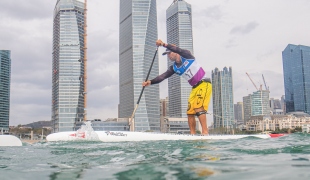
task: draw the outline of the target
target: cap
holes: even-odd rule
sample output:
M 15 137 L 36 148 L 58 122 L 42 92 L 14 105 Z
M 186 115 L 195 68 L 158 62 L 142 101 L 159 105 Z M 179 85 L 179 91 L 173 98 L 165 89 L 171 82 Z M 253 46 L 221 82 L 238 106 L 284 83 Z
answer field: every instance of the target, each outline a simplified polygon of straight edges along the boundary
M 165 55 L 171 52 L 169 49 L 165 49 L 167 50 L 161 55 Z

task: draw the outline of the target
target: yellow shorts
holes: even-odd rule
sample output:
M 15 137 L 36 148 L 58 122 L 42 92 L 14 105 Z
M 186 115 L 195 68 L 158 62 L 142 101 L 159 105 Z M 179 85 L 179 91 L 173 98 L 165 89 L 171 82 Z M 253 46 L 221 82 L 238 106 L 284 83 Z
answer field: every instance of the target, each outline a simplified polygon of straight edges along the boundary
M 191 115 L 195 115 L 196 113 L 195 109 L 197 109 L 203 107 L 207 112 L 208 108 L 208 107 L 212 93 L 212 84 L 208 82 L 202 82 L 201 84 L 194 88 L 192 90 L 189 97 L 188 101 L 188 105 L 187 114 Z

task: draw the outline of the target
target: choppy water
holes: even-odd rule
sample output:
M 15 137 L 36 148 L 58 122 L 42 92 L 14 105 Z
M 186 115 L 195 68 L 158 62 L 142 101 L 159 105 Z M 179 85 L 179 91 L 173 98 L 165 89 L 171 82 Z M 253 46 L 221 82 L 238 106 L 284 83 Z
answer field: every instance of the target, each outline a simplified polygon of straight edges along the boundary
M 310 180 L 310 135 L 300 134 L 292 134 L 281 138 L 267 139 L 247 138 L 236 140 L 177 141 L 161 141 L 114 143 L 92 142 L 54 142 L 30 144 L 25 144 L 21 147 L 0 147 L 0 180 L 12 179 L 16 180 L 21 179 L 48 179 L 52 180 L 61 179 L 118 179 L 123 180 L 130 179 L 138 179 L 145 180 L 152 179 L 156 180 L 167 179 L 171 180 L 184 179 L 228 179 L 232 180 L 237 179 L 273 179 L 300 179 Z

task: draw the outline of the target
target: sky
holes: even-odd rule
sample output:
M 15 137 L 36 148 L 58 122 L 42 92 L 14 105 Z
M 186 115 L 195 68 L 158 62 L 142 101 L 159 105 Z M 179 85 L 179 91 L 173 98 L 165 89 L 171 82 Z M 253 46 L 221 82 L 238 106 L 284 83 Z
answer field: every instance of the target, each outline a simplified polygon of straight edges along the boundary
M 233 79 L 234 103 L 242 101 L 242 97 L 252 93 L 256 90 L 254 86 L 246 74 L 247 71 L 257 86 L 264 85 L 262 78 L 262 73 L 270 90 L 270 98 L 280 99 L 284 92 L 282 61 L 282 52 L 288 44 L 310 46 L 310 0 L 266 0 L 262 1 L 252 0 L 186 0 L 192 7 L 194 54 L 196 58 L 206 71 L 207 75 L 211 76 L 211 71 L 217 67 L 221 70 L 225 67 L 232 67 Z M 10 125 L 16 125 L 51 119 L 52 57 L 53 11 L 57 0 L 0 0 L 0 50 L 11 50 L 12 65 L 11 70 Z M 119 63 L 118 59 L 119 39 L 119 0 L 88 0 L 88 99 L 87 103 L 88 119 L 104 119 L 117 116 L 119 97 Z M 174 0 L 157 0 L 158 38 L 166 42 L 166 10 Z M 167 79 L 160 84 L 160 96 L 163 100 L 168 95 Z M 167 70 L 166 57 L 159 56 L 160 74 Z M 212 120 L 212 116 L 208 115 L 208 125 Z M 212 113 L 212 102 L 210 102 L 209 112 Z M 165 48 L 159 48 L 159 55 L 163 52 Z

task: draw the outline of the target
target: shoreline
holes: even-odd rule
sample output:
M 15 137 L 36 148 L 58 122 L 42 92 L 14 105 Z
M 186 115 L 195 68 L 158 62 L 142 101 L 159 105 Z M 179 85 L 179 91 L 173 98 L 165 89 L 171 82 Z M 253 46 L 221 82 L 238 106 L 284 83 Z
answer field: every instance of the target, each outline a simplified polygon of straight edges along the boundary
M 21 139 L 22 143 L 35 144 L 33 143 L 42 142 L 46 142 L 46 140 L 35 140 L 25 139 Z

